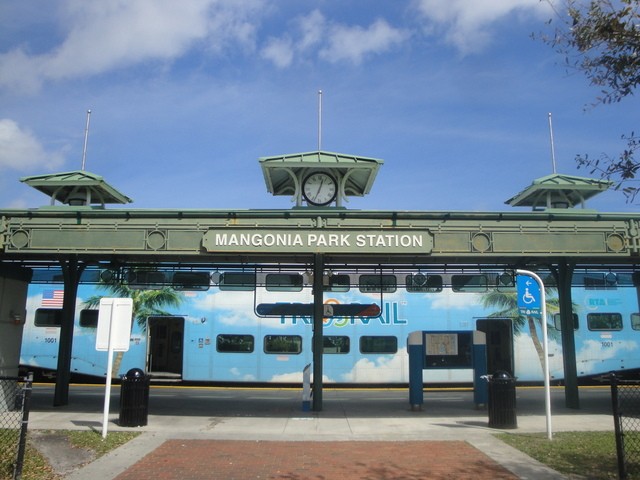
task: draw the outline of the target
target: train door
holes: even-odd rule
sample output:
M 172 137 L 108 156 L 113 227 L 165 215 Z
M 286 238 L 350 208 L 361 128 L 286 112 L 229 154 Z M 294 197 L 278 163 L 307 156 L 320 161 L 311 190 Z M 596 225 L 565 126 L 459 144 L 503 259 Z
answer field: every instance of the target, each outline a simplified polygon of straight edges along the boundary
M 508 371 L 513 377 L 514 371 L 513 332 L 512 323 L 512 319 L 500 319 L 486 318 L 477 320 L 476 325 L 476 329 L 486 334 L 487 359 L 487 371 L 490 375 L 499 370 Z
M 147 370 L 153 377 L 178 378 L 182 377 L 184 338 L 184 318 L 175 316 L 157 316 L 148 318 L 147 330 L 148 342 Z

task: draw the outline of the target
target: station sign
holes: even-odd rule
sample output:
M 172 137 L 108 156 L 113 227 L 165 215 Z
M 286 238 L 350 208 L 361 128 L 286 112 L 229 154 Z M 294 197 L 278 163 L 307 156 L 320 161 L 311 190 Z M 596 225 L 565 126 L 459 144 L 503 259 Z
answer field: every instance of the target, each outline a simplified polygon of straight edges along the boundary
M 384 230 L 313 229 L 309 230 L 297 229 L 263 229 L 227 228 L 223 229 L 211 229 L 204 234 L 202 245 L 209 252 L 268 253 L 347 253 L 424 254 L 432 253 L 433 245 L 433 235 L 427 230 L 392 229 Z

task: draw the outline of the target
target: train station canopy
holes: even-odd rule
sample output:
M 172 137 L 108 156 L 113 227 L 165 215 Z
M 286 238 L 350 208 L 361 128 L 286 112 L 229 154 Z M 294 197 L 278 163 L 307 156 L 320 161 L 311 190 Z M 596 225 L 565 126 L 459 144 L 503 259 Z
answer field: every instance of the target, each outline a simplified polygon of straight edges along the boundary
M 383 160 L 323 151 L 310 152 L 264 157 L 259 159 L 268 191 L 274 195 L 295 195 L 299 190 L 299 183 L 301 178 L 307 171 L 322 170 L 334 173 L 343 183 L 343 190 L 346 195 L 363 196 L 369 193 Z
M 504 203 L 515 207 L 522 206 L 528 206 L 535 210 L 543 210 L 555 208 L 571 208 L 579 206 L 584 209 L 586 200 L 606 190 L 613 185 L 612 181 L 559 174 L 552 174 L 533 181 L 531 185 Z
M 100 176 L 86 171 L 85 170 L 67 172 L 24 177 L 20 181 L 40 191 L 51 198 L 51 205 L 55 205 L 55 202 L 73 206 L 86 206 L 97 205 L 104 208 L 105 204 L 125 204 L 133 202 L 130 198 L 120 192 L 110 185 Z

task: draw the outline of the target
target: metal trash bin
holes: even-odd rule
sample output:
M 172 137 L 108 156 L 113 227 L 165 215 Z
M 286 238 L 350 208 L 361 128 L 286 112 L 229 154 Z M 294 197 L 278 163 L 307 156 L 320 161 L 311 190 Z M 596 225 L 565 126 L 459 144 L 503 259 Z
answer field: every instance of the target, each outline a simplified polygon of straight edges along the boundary
M 150 376 L 145 375 L 144 371 L 138 368 L 132 368 L 122 377 L 121 386 L 119 424 L 121 426 L 129 427 L 146 426 L 148 418 L 148 407 Z
M 489 427 L 493 428 L 510 429 L 517 428 L 516 405 L 516 392 L 515 388 L 516 382 L 516 378 L 512 377 L 507 371 L 498 371 L 488 378 L 489 383 L 488 388 L 488 403 Z

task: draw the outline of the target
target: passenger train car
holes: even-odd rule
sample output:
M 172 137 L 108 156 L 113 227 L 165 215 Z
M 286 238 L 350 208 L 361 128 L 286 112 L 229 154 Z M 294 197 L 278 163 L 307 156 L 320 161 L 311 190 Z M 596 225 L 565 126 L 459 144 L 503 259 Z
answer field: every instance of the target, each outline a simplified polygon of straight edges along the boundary
M 118 291 L 112 283 L 81 283 L 78 289 L 71 372 L 104 377 L 107 369 L 107 353 L 95 351 L 98 312 L 95 298 L 122 296 L 123 289 L 134 298 L 134 318 L 129 351 L 115 356 L 114 372 L 121 376 L 134 367 L 143 369 L 155 379 L 210 382 L 301 383 L 304 366 L 312 363 L 312 318 L 307 307 L 313 302 L 310 273 L 272 270 L 237 270 L 206 272 L 178 272 L 146 271 L 131 272 Z M 408 384 L 407 336 L 413 331 L 452 332 L 475 330 L 486 332 L 488 371 L 507 370 L 523 382 L 542 381 L 541 327 L 539 319 L 520 316 L 517 312 L 514 279 L 499 273 L 460 273 L 406 272 L 325 273 L 323 298 L 326 305 L 375 305 L 379 316 L 344 315 L 324 318 L 323 374 L 325 383 L 372 384 Z M 640 318 L 637 288 L 633 286 L 631 273 L 586 272 L 574 274 L 573 311 L 578 376 L 587 376 L 640 368 Z M 63 286 L 49 283 L 30 285 L 21 352 L 22 367 L 54 371 L 57 367 Z M 563 379 L 562 352 L 556 290 L 552 287 L 547 289 L 550 374 L 553 381 Z M 473 381 L 472 369 L 435 368 L 424 370 L 424 381 L 436 383 L 467 383 Z M 160 302 L 149 306 L 150 291 Z

